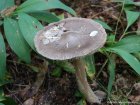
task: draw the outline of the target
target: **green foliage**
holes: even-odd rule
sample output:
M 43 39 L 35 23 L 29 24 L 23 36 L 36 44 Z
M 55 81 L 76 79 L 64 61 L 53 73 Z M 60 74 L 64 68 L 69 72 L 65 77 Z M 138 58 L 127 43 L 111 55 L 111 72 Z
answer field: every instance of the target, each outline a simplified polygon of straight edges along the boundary
M 0 86 L 2 86 L 8 83 L 11 83 L 13 81 L 6 79 L 2 80 L 0 80 Z
M 44 10 L 57 8 L 66 10 L 67 11 L 76 16 L 75 11 L 70 8 L 62 3 L 58 0 L 54 1 L 55 0 L 49 0 L 47 3 L 46 0 L 29 0 L 25 2 L 18 7 L 15 12 L 18 13 L 24 12 L 28 12 L 36 10 Z
M 69 72 L 72 72 L 76 70 L 70 66 L 65 66 L 67 65 L 63 66 L 63 69 Z
M 118 55 L 122 57 L 133 69 L 140 75 L 140 69 L 139 71 L 140 65 L 140 63 L 137 58 L 130 54 L 130 53 L 120 49 L 117 49 L 113 48 L 115 49 L 112 48 L 111 50 L 115 51 Z
M 125 33 L 127 30 L 130 26 L 131 25 L 138 19 L 140 13 L 139 12 L 135 12 L 126 10 L 126 14 L 127 20 L 128 24 L 127 22 L 127 28 L 126 26 Z
M 0 27 L 3 23 L 4 22 L 0 20 Z
M 42 30 L 43 28 L 43 27 L 40 22 L 36 19 L 24 13 L 20 13 L 18 14 L 19 24 L 21 31 L 22 32 L 24 37 L 27 42 L 31 47 L 35 52 L 36 50 L 36 49 L 34 45 L 34 37 L 38 31 Z
M 67 66 L 68 61 L 67 63 L 67 61 L 61 62 L 63 61 L 56 61 L 56 63 L 59 67 L 54 70 L 51 74 L 51 75 L 56 76 L 60 76 L 63 68 L 65 70 L 68 72 L 72 72 L 76 70 L 72 67 L 71 66 Z
M 95 68 L 94 55 L 89 55 L 83 58 L 83 59 L 86 71 L 88 75 L 91 79 L 92 80 L 95 74 Z
M 0 32 L 0 79 L 4 79 L 5 75 L 6 67 L 6 52 L 5 45 L 2 34 Z
M 23 60 L 27 63 L 30 63 L 31 61 L 30 52 L 30 48 L 26 41 L 25 40 L 22 34 L 19 26 L 18 21 L 14 20 L 15 19 L 5 18 L 4 21 L 4 29 L 6 37 L 7 40 L 10 46 L 15 53 Z
M 14 0 L 0 0 L 0 12 L 8 7 L 16 5 L 14 3 Z
M 3 91 L 2 86 L 0 86 L 0 101 L 6 100 L 5 99 L 3 96 L 4 96 L 4 92 Z
M 38 11 L 40 10 L 36 11 L 29 12 L 27 13 L 39 20 L 44 21 L 50 23 L 59 21 L 60 19 L 55 16 L 52 14 L 46 11 Z
M 115 35 L 113 34 L 109 34 L 111 35 L 107 35 L 107 40 L 106 45 L 109 46 L 113 45 L 113 44 L 115 41 Z
M 124 2 L 124 4 L 132 4 L 130 5 L 135 4 L 132 0 L 112 0 L 110 1 L 120 2 Z
M 134 35 L 127 37 L 121 40 L 109 47 L 106 47 L 106 50 L 113 49 L 111 48 L 116 49 L 120 49 L 130 53 L 136 52 L 140 51 L 140 35 Z
M 104 28 L 109 30 L 112 31 L 112 29 L 105 23 L 99 20 L 92 19 L 95 20 L 93 21 L 100 23 Z
M 108 59 L 111 66 L 110 76 L 109 80 L 108 89 L 108 98 L 109 100 L 111 90 L 112 88 L 115 77 L 115 72 L 114 65 L 108 53 L 103 49 L 102 49 L 104 53 Z
M 83 93 L 80 93 L 77 89 L 74 95 L 77 97 L 81 97 L 82 99 L 76 104 L 79 105 L 83 105 L 84 100 L 85 102 L 85 97 Z
M 4 97 L 6 100 L 1 101 L 1 103 L 3 103 L 5 105 L 18 105 L 12 98 L 8 97 Z
M 62 71 L 63 70 L 59 67 L 60 68 L 56 68 L 51 74 L 53 76 L 60 76 Z

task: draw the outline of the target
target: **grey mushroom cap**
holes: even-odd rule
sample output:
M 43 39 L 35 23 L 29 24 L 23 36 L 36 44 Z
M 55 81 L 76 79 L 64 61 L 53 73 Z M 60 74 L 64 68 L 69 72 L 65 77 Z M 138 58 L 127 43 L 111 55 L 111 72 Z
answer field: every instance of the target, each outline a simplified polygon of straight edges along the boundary
M 70 18 L 64 19 L 58 22 L 52 23 L 47 26 L 42 29 L 44 30 L 39 31 L 36 35 L 34 39 L 35 46 L 38 53 L 47 58 L 54 60 L 65 60 L 75 58 L 83 57 L 85 56 L 93 53 L 99 49 L 105 44 L 107 37 L 107 35 L 104 28 L 98 23 L 90 19 L 81 18 L 77 18 L 73 17 L 75 18 Z M 57 37 L 56 33 L 54 39 L 57 38 L 57 40 L 50 41 L 44 44 L 43 40 L 50 40 L 52 39 L 47 39 L 46 35 L 45 37 L 45 32 L 50 32 L 50 29 L 51 31 L 53 27 L 59 27 L 57 31 L 61 30 L 60 31 L 58 36 Z M 54 31 L 56 31 L 55 29 Z M 50 38 L 49 36 L 48 38 Z

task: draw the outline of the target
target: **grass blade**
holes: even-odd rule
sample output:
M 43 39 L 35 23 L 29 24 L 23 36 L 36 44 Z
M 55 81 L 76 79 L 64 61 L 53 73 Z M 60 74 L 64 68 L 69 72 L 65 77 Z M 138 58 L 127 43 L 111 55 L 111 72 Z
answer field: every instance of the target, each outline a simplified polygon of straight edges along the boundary
M 108 53 L 103 49 L 102 49 L 104 53 L 108 59 L 111 66 L 110 76 L 109 80 L 108 89 L 108 98 L 109 100 L 111 90 L 112 88 L 115 76 L 115 72 L 114 65 Z
M 0 34 L 0 79 L 4 79 L 5 75 L 6 67 L 6 52 L 4 40 L 1 33 Z

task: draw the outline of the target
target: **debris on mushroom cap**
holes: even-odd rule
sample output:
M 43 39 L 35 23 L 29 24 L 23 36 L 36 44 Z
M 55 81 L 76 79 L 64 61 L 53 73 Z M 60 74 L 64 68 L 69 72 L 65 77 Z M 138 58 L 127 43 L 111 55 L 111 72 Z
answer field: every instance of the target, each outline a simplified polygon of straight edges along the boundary
M 64 19 L 58 22 L 52 23 L 45 27 L 44 28 L 44 29 L 38 32 L 34 39 L 35 46 L 38 52 L 45 57 L 50 59 L 57 60 L 67 60 L 67 59 L 83 57 L 89 54 L 93 53 L 102 47 L 106 41 L 107 37 L 107 35 L 103 27 L 98 23 L 90 19 L 81 18 L 77 18 L 73 17 L 75 18 L 70 18 Z

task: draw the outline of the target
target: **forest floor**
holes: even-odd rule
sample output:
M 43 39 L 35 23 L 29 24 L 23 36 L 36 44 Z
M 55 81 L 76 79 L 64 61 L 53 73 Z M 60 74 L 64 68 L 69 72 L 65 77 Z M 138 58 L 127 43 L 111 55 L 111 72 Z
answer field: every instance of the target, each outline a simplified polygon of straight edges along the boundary
M 18 60 L 18 56 L 12 51 L 8 44 L 6 44 L 7 58 L 7 71 L 11 73 L 13 83 L 6 84 L 4 88 L 5 96 L 13 98 L 19 105 L 23 104 L 24 105 L 46 105 L 61 105 L 76 105 L 80 101 L 81 97 L 75 97 L 75 93 L 78 89 L 77 84 L 75 80 L 75 73 L 66 72 L 64 69 L 59 77 L 50 76 L 52 75 L 48 74 L 53 72 L 53 70 L 57 68 L 57 65 L 49 65 L 47 73 L 41 74 L 43 76 L 38 76 L 40 72 L 35 72 L 32 68 L 28 66 L 23 62 Z M 126 102 L 126 105 L 132 105 L 140 103 L 140 76 L 134 72 L 134 70 L 123 60 L 117 55 L 115 60 L 116 64 L 115 73 L 115 79 L 111 93 L 110 100 L 107 101 L 107 88 L 109 80 L 108 62 L 105 66 L 99 75 L 99 73 L 103 64 L 104 64 L 107 58 L 104 54 L 98 52 L 94 54 L 95 60 L 95 66 L 96 70 L 95 77 L 98 75 L 96 79 L 96 86 L 93 82 L 89 81 L 90 86 L 92 87 L 93 91 L 98 91 L 101 96 L 105 95 L 101 101 L 101 105 L 109 105 L 111 102 L 115 102 L 119 105 L 124 105 L 119 102 Z M 104 22 L 108 25 L 115 31 L 117 23 L 121 10 L 122 6 L 115 6 L 119 3 L 110 2 L 106 2 L 99 0 L 96 3 L 91 0 L 60 0 L 65 4 L 70 7 L 74 9 L 78 17 L 100 20 Z M 125 11 L 123 11 L 120 18 L 116 35 L 115 41 L 118 41 L 122 34 L 123 34 L 124 30 L 127 25 L 127 21 Z M 32 51 L 32 59 L 31 64 L 33 67 L 42 68 L 43 59 L 39 57 L 36 53 Z M 63 13 L 65 18 L 74 17 L 66 11 L 58 9 L 54 10 L 49 10 L 49 12 L 55 12 L 57 16 Z M 136 21 L 127 31 L 140 31 L 138 26 L 140 26 L 140 21 Z M 24 1 L 21 0 L 16 0 L 17 6 Z M 140 12 L 140 8 L 135 6 L 134 10 Z M 94 105 L 84 101 L 83 104 L 86 105 Z M 111 35 L 112 31 L 106 30 L 107 33 Z M 132 35 L 137 33 L 133 33 L 126 36 Z M 114 103 L 111 105 L 115 105 Z

